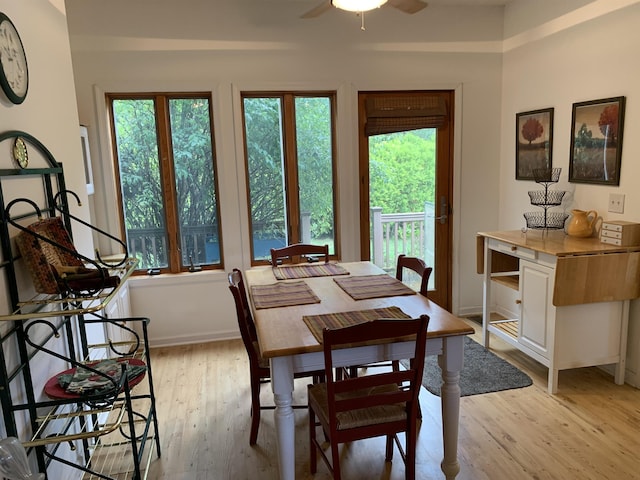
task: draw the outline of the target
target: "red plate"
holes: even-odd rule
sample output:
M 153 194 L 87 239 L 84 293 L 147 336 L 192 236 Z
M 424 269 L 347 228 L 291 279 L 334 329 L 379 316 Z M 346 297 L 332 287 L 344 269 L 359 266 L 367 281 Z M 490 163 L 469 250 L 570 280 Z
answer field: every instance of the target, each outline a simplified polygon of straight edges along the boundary
M 59 384 L 58 379 L 59 376 L 65 374 L 74 374 L 77 368 L 72 368 L 67 370 L 60 372 L 49 379 L 45 384 L 44 391 L 47 396 L 54 399 L 78 399 L 86 395 L 74 393 L 69 393 Z M 121 362 L 126 361 L 133 366 L 145 366 L 146 364 L 141 359 L 121 358 L 116 361 Z M 145 377 L 145 372 L 144 372 L 129 380 L 129 386 L 132 387 L 138 384 Z M 90 366 L 99 362 L 94 362 L 91 364 L 87 364 Z

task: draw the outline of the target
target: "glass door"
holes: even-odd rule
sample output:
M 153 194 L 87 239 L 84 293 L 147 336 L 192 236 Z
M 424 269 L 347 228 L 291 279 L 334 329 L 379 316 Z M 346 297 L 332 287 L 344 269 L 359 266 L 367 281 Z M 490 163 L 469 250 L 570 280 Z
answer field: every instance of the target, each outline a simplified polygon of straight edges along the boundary
M 451 306 L 451 183 L 452 176 L 451 121 L 452 92 L 368 92 L 359 94 L 360 115 L 361 237 L 362 258 L 369 260 L 394 275 L 398 254 L 420 257 L 433 269 L 429 284 L 429 298 L 448 310 Z M 419 279 L 408 277 L 404 281 L 419 288 Z M 388 113 L 394 107 L 399 113 Z

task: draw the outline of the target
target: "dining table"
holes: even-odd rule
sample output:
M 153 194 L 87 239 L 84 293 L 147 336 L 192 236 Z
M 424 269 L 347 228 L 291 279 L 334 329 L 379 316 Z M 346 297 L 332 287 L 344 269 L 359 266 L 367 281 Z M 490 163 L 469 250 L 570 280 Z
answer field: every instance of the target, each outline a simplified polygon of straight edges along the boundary
M 367 261 L 323 264 L 315 263 L 273 267 L 255 267 L 245 271 L 245 281 L 256 328 L 261 355 L 270 362 L 271 384 L 276 409 L 274 414 L 280 479 L 291 480 L 295 478 L 295 422 L 292 404 L 295 373 L 324 370 L 324 361 L 321 330 L 325 327 L 333 328 L 372 317 L 416 318 L 423 314 L 429 315 L 426 354 L 438 356 L 438 363 L 442 371 L 441 406 L 443 441 L 443 457 L 441 467 L 446 479 L 455 479 L 460 469 L 457 454 L 460 398 L 459 378 L 463 363 L 464 337 L 475 332 L 468 324 L 424 296 L 416 293 L 372 263 Z M 358 346 L 341 349 L 337 356 L 339 364 L 344 366 L 363 365 L 382 361 L 408 359 L 412 354 L 416 343 L 405 338 L 392 343 Z

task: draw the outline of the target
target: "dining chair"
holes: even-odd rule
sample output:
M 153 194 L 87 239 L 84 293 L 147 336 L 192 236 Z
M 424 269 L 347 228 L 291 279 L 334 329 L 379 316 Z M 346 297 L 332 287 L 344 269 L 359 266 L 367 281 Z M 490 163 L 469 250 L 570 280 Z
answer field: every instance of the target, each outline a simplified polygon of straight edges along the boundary
M 423 260 L 417 257 L 412 257 L 401 254 L 397 257 L 396 275 L 396 279 L 403 281 L 403 271 L 405 268 L 411 270 L 421 277 L 421 282 L 419 290 L 419 293 L 426 297 L 428 296 L 428 287 L 429 279 L 433 269 L 427 266 Z
M 339 444 L 372 437 L 386 436 L 385 461 L 392 461 L 394 441 L 405 464 L 405 477 L 409 480 L 415 479 L 418 397 L 422 379 L 426 345 L 426 338 L 429 316 L 423 315 L 416 319 L 401 320 L 393 319 L 381 319 L 338 329 L 324 329 L 323 334 L 323 346 L 326 382 L 308 385 L 310 456 L 310 469 L 312 474 L 316 473 L 318 451 L 336 480 L 341 479 Z M 333 369 L 338 367 L 334 352 L 340 348 L 361 344 L 369 345 L 394 341 L 405 336 L 415 336 L 415 347 L 410 366 L 407 370 L 376 373 L 353 378 L 334 378 Z M 330 442 L 331 462 L 323 447 L 324 440 Z M 318 441 L 316 432 L 318 426 L 322 427 L 325 436 Z M 404 449 L 397 435 L 405 431 L 405 444 Z
M 329 248 L 327 244 L 323 245 L 315 245 L 302 243 L 298 243 L 279 248 L 271 248 L 271 263 L 274 267 L 285 262 L 288 263 L 300 263 L 300 257 L 305 257 L 308 262 L 317 261 L 318 257 L 324 257 L 324 262 L 329 263 Z
M 270 382 L 270 369 L 268 360 L 263 358 L 260 352 L 256 330 L 251 311 L 242 273 L 239 269 L 234 269 L 228 275 L 229 288 L 234 298 L 238 323 L 242 339 L 249 358 L 251 395 L 251 414 L 250 445 L 256 445 L 260 421 L 260 410 L 275 409 L 275 405 L 261 405 L 260 398 L 260 390 L 261 384 Z M 324 380 L 324 371 L 314 371 L 294 374 L 296 378 L 313 377 L 313 382 L 317 383 Z M 293 408 L 307 408 L 307 405 L 293 405 Z
M 427 266 L 423 260 L 417 257 L 412 257 L 401 254 L 397 257 L 396 274 L 396 280 L 403 281 L 403 272 L 405 268 L 414 272 L 421 277 L 421 283 L 419 293 L 428 298 L 428 287 L 429 279 L 433 269 Z M 399 361 L 395 360 L 391 362 L 386 362 L 363 366 L 362 365 L 350 367 L 348 371 L 351 376 L 357 376 L 358 368 L 369 367 L 385 367 L 392 366 L 393 370 L 397 371 L 400 367 Z M 418 418 L 421 418 L 421 412 L 418 408 Z

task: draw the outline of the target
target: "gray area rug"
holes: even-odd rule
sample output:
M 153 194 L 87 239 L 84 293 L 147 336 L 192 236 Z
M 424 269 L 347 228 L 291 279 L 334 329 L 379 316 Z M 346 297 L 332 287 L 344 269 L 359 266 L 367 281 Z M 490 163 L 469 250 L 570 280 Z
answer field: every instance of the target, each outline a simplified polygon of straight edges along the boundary
M 519 369 L 496 355 L 469 337 L 465 337 L 464 356 L 464 365 L 460 375 L 461 396 L 467 396 L 526 387 L 533 383 L 530 377 Z M 437 356 L 430 355 L 425 358 L 423 378 L 423 386 L 434 395 L 440 396 L 440 390 L 442 382 L 442 373 L 437 361 Z M 403 364 L 407 365 L 406 361 L 402 361 Z

